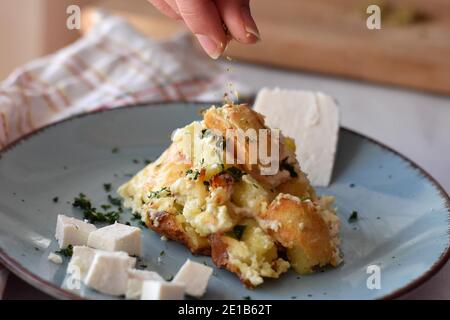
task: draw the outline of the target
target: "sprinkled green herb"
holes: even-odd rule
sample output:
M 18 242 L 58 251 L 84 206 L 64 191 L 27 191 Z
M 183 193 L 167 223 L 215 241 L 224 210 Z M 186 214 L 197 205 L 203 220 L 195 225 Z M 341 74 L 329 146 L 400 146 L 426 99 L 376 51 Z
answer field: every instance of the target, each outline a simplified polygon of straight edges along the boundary
M 252 300 L 250 296 L 243 296 L 242 299 L 245 300 Z
M 87 198 L 86 197 L 83 193 L 79 193 L 79 196 L 74 198 L 74 200 L 72 204 L 75 207 L 77 207 L 84 210 L 89 209 L 93 208 L 92 207 L 91 201 Z
M 111 152 L 115 154 L 119 152 L 119 148 L 117 147 L 113 147 L 111 150 Z
M 209 181 L 203 181 L 203 184 L 208 187 L 209 187 L 210 183 Z
M 55 197 L 51 200 L 55 203 L 57 203 L 59 200 L 59 198 L 57 197 Z
M 114 223 L 118 220 L 120 216 L 120 212 L 114 211 L 108 212 L 106 213 L 98 212 L 97 209 L 92 206 L 91 200 L 86 197 L 83 193 L 80 193 L 78 197 L 75 198 L 72 204 L 75 207 L 82 209 L 83 211 L 84 218 L 88 220 L 92 223 L 93 222 L 106 222 L 110 224 Z M 107 205 L 103 205 L 102 208 L 106 211 L 111 206 Z
M 311 200 L 311 197 L 309 196 L 302 196 L 300 197 L 301 201 L 304 201 Z
M 138 164 L 141 162 L 137 159 L 133 159 L 133 161 L 132 159 L 133 163 Z
M 211 133 L 211 131 L 207 129 L 202 129 L 201 132 L 200 138 L 202 139 L 209 136 Z
M 111 209 L 112 207 L 112 206 L 108 204 L 104 204 L 100 206 L 102 207 L 101 208 L 106 211 L 107 210 Z
M 162 189 L 156 191 L 152 191 L 149 193 L 149 197 L 150 199 L 154 198 L 158 199 L 162 197 L 167 197 L 171 195 L 170 191 L 167 187 L 163 187 Z
M 145 159 L 144 162 L 146 165 L 147 165 L 153 162 L 153 161 L 149 159 Z
M 353 222 L 357 221 L 358 217 L 358 212 L 356 211 L 352 211 L 352 212 L 349 218 L 348 217 L 348 222 L 352 223 Z
M 163 250 L 162 250 L 159 255 L 162 256 L 164 256 L 165 255 L 165 251 Z
M 186 176 L 190 176 L 188 177 L 192 180 L 197 180 L 200 174 L 200 171 L 196 170 L 194 170 L 190 169 L 186 171 Z
M 105 183 L 104 182 L 103 187 L 106 192 L 110 192 L 112 187 L 111 183 Z
M 356 187 L 355 186 L 355 184 L 354 183 L 350 183 L 349 187 L 352 188 Z
M 108 195 L 108 199 L 109 201 L 112 205 L 120 207 L 122 203 L 121 204 L 121 200 L 122 199 L 113 197 L 110 195 Z
M 297 172 L 296 172 L 294 167 L 290 164 L 287 162 L 288 158 L 286 158 L 281 162 L 280 167 L 280 169 L 283 170 L 287 170 L 289 172 L 290 176 L 290 177 L 294 178 L 298 176 Z
M 174 277 L 173 275 L 168 277 L 164 280 L 166 280 L 168 282 L 172 281 Z
M 245 225 L 236 225 L 232 230 L 226 233 L 227 236 L 229 236 L 238 240 L 242 240 L 241 239 L 246 227 Z
M 241 181 L 242 177 L 245 173 L 242 172 L 239 168 L 235 167 L 229 167 L 221 172 L 221 174 L 226 173 L 230 174 L 235 181 L 237 182 Z
M 124 223 L 127 224 L 125 225 L 131 226 L 131 223 L 128 221 Z
M 141 217 L 139 213 L 132 213 L 132 220 L 136 220 L 141 219 Z
M 73 246 L 69 244 L 67 248 L 61 249 L 57 251 L 55 251 L 56 254 L 60 254 L 66 257 L 71 257 L 73 254 Z

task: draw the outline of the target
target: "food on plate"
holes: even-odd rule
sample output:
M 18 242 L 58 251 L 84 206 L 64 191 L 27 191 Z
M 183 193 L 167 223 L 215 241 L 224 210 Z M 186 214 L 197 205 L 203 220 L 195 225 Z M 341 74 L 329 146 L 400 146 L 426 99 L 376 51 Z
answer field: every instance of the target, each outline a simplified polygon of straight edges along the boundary
M 140 230 L 137 228 L 117 223 L 92 231 L 87 242 L 89 246 L 68 244 L 67 248 L 71 248 L 71 259 L 67 268 L 68 279 L 77 283 L 81 283 L 102 293 L 114 296 L 124 295 L 128 299 L 140 299 L 145 282 L 161 282 L 165 285 L 157 285 L 151 284 L 146 287 L 145 295 L 141 299 L 182 299 L 185 293 L 200 298 L 205 292 L 212 272 L 211 268 L 189 260 L 180 269 L 173 282 L 167 282 L 157 273 L 153 271 L 135 269 L 137 258 L 133 256 L 140 251 L 141 245 Z M 58 217 L 58 224 L 57 229 L 61 229 L 61 221 L 70 221 L 71 225 L 77 225 L 82 221 L 74 218 Z M 61 256 L 51 252 L 47 258 L 58 265 L 64 261 Z M 79 239 L 80 235 L 76 232 L 85 234 L 85 230 L 81 228 L 76 228 L 70 239 Z
M 114 224 L 98 229 L 90 234 L 87 242 L 90 247 L 107 251 L 124 251 L 131 255 L 139 256 L 141 253 L 141 229 L 116 222 Z
M 97 229 L 94 225 L 74 218 L 63 215 L 58 215 L 57 220 L 57 224 L 55 234 L 55 238 L 57 239 L 60 248 L 66 248 L 70 245 L 74 246 L 77 245 L 86 245 L 88 241 L 89 234 Z
M 270 89 L 264 88 L 258 94 L 255 103 L 255 111 L 259 112 L 265 116 L 268 125 L 275 128 L 282 128 L 283 133 L 295 139 L 296 142 L 300 144 L 296 151 L 297 158 L 301 160 L 302 171 L 306 173 L 313 186 L 328 186 L 331 180 L 339 133 L 339 110 L 333 98 L 320 92 L 315 92 L 298 90 L 276 89 Z
M 87 273 L 84 281 L 86 285 L 100 292 L 116 296 L 122 295 L 126 294 L 128 281 L 129 257 L 125 252 L 107 252 L 97 252 Z
M 180 300 L 184 299 L 185 289 L 184 285 L 177 283 L 156 281 L 154 280 L 144 280 L 142 287 L 141 300 Z
M 267 127 L 263 116 L 245 104 L 237 105 L 227 104 L 219 108 L 213 106 L 204 113 L 203 121 L 196 121 L 174 132 L 171 144 L 156 161 L 148 165 L 117 190 L 122 197 L 124 205 L 138 215 L 147 226 L 165 237 L 182 243 L 194 254 L 211 255 L 214 263 L 236 274 L 247 287 L 255 287 L 263 283 L 264 278 L 277 278 L 291 267 L 300 274 L 314 272 L 315 268 L 328 265 L 336 266 L 340 263 L 339 242 L 339 220 L 332 206 L 333 199 L 329 197 L 319 197 L 297 161 L 295 142 L 278 131 Z M 273 158 L 268 163 L 262 151 L 267 151 Z M 161 287 L 157 284 L 148 286 L 154 290 Z M 242 138 L 241 132 L 250 133 Z
M 128 269 L 128 281 L 126 293 L 126 299 L 140 299 L 141 295 L 143 282 L 146 280 L 151 280 L 163 282 L 165 281 L 159 274 L 153 271 L 142 270 L 132 269 Z
M 77 272 L 77 276 L 80 278 L 79 280 L 83 281 L 91 266 L 93 261 L 96 254 L 104 251 L 84 246 L 74 246 L 73 249 L 73 253 L 70 261 L 68 267 L 68 273 Z M 128 257 L 128 268 L 133 268 L 136 264 L 136 257 Z
M 192 262 L 189 258 L 183 265 L 177 273 L 172 281 L 172 282 L 184 285 L 186 294 L 197 298 L 203 296 L 206 290 L 209 280 L 209 279 L 213 272 L 212 268 L 196 262 Z

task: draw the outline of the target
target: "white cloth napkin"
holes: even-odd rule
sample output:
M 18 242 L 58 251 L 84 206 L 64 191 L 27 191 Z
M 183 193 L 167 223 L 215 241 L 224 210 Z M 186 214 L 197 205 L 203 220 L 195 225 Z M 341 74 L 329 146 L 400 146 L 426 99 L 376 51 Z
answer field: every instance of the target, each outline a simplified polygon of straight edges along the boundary
M 217 62 L 210 59 L 202 52 L 194 47 L 192 39 L 189 35 L 183 34 L 164 42 L 154 41 L 136 31 L 125 20 L 99 12 L 96 24 L 87 34 L 74 43 L 49 56 L 44 57 L 19 68 L 0 84 L 0 149 L 29 132 L 48 124 L 76 114 L 97 110 L 154 101 L 178 101 L 182 100 L 209 101 L 221 101 L 225 92 L 230 93 L 230 83 L 234 84 L 231 89 L 237 88 L 245 93 L 245 88 L 232 79 L 232 74 Z M 0 298 L 6 281 L 7 271 L 0 266 Z

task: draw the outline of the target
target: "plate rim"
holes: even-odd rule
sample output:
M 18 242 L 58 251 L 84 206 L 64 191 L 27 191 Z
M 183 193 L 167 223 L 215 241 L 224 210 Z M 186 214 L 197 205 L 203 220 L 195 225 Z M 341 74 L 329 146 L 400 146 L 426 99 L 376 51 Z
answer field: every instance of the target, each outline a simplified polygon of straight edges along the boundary
M 220 102 L 184 101 L 157 101 L 151 102 L 127 105 L 113 108 L 102 108 L 85 113 L 79 113 L 57 121 L 31 131 L 9 143 L 0 150 L 0 161 L 6 153 L 12 150 L 20 144 L 46 130 L 59 125 L 82 118 L 100 114 L 102 113 L 118 111 L 129 108 L 153 107 L 176 104 L 195 105 L 214 105 L 221 104 Z M 36 275 L 29 271 L 0 248 L 0 262 L 11 272 L 29 284 L 57 299 L 89 300 L 89 299 L 64 289 Z M 343 130 L 350 134 L 372 143 L 397 156 L 406 162 L 424 178 L 433 185 L 444 202 L 448 216 L 448 228 L 447 233 L 450 234 L 450 196 L 437 180 L 424 169 L 412 160 L 401 153 L 381 142 L 356 131 L 340 125 L 340 130 Z M 428 270 L 402 287 L 392 292 L 377 298 L 379 300 L 387 300 L 396 299 L 406 294 L 419 287 L 430 279 L 440 271 L 450 258 L 450 238 L 446 248 Z

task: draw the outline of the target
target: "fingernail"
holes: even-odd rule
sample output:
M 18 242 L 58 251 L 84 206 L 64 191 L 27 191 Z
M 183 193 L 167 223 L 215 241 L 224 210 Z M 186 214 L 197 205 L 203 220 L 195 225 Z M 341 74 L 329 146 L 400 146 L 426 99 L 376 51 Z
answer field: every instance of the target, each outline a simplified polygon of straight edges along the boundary
M 196 36 L 201 46 L 212 59 L 218 59 L 222 52 L 223 52 L 224 48 L 223 44 L 218 43 L 211 39 L 210 37 L 202 35 L 197 34 Z
M 241 13 L 244 25 L 244 28 L 247 33 L 254 36 L 259 40 L 260 39 L 260 35 L 256 25 L 251 15 L 249 7 L 245 6 L 244 5 L 241 9 Z

